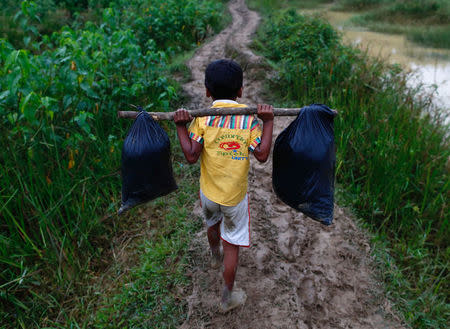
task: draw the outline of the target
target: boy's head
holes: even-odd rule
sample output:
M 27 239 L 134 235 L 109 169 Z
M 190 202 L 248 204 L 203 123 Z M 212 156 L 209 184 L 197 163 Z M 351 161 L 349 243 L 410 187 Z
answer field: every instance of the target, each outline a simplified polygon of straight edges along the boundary
M 205 74 L 205 86 L 207 89 L 207 96 L 212 96 L 213 99 L 235 99 L 240 96 L 241 98 L 243 82 L 243 71 L 239 64 L 232 60 L 220 59 L 210 63 L 206 69 Z

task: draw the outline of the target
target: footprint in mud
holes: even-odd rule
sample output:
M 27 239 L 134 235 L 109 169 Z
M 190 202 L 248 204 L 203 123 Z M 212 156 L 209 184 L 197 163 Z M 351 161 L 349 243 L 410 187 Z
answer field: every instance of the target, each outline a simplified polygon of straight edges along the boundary
M 337 294 L 332 298 L 331 303 L 335 307 L 335 311 L 339 314 L 344 314 L 348 313 L 351 309 L 355 308 L 354 304 L 358 301 L 354 292 L 349 290 L 347 291 L 341 292 Z
M 295 262 L 296 258 L 293 252 L 293 248 L 292 248 L 295 242 L 295 237 L 292 231 L 285 231 L 287 232 L 280 233 L 278 236 L 278 246 L 281 253 L 284 258 L 290 262 Z
M 258 269 L 258 270 L 262 270 L 267 266 L 267 262 L 271 256 L 270 253 L 269 249 L 267 248 L 263 245 L 261 245 L 259 249 L 256 251 L 255 260 L 256 265 Z
M 297 289 L 298 296 L 299 296 L 302 303 L 308 306 L 310 306 L 316 303 L 317 298 L 315 285 L 313 280 L 309 278 L 306 278 L 301 281 L 300 285 Z

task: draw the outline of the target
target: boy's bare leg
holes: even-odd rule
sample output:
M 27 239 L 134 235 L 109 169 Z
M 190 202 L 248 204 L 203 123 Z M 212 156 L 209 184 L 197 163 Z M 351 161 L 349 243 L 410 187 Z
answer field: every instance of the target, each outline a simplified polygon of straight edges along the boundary
M 232 291 L 235 279 L 236 272 L 238 263 L 239 250 L 239 246 L 234 245 L 229 243 L 225 241 L 222 241 L 223 248 L 224 254 L 224 270 L 223 275 L 225 283 L 225 287 L 230 291 Z
M 214 268 L 219 268 L 221 264 L 220 243 L 220 222 L 219 222 L 214 225 L 208 228 L 207 232 L 208 240 L 210 246 L 212 258 L 211 265 Z
M 225 281 L 220 308 L 222 312 L 226 312 L 236 307 L 244 304 L 246 299 L 245 292 L 240 289 L 233 289 L 238 262 L 239 250 L 239 246 L 234 245 L 229 243 L 225 241 L 222 241 L 224 253 L 224 269 L 223 276 Z

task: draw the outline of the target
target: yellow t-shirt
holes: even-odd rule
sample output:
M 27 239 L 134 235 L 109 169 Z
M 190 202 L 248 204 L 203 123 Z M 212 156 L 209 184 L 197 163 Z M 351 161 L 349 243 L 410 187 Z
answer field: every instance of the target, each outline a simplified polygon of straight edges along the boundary
M 261 141 L 261 128 L 255 116 L 247 115 L 229 115 L 227 116 L 212 116 L 195 118 L 189 128 L 190 138 L 204 145 L 201 156 L 200 188 L 207 198 L 221 205 L 230 206 L 237 205 L 245 196 L 247 192 L 249 163 L 249 151 L 253 151 Z M 212 107 L 248 107 L 229 100 L 215 101 Z

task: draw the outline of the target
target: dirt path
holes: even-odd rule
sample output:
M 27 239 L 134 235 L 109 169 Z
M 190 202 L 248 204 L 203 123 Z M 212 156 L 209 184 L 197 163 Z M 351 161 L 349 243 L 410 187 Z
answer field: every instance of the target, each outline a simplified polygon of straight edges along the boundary
M 375 280 L 369 257 L 370 247 L 366 237 L 356 226 L 351 218 L 339 207 L 335 207 L 335 223 L 330 227 L 324 227 L 289 208 L 279 201 L 272 190 L 271 178 L 272 162 L 260 164 L 253 158 L 249 178 L 250 211 L 252 219 L 251 228 L 251 248 L 241 248 L 240 261 L 236 283 L 246 291 L 248 298 L 246 305 L 225 315 L 217 314 L 217 308 L 223 283 L 220 271 L 210 269 L 206 229 L 199 232 L 191 245 L 192 262 L 190 270 L 192 274 L 192 290 L 188 292 L 188 318 L 180 328 L 258 328 L 402 328 L 390 310 L 389 304 Z M 199 50 L 188 64 L 192 71 L 192 81 L 183 86 L 193 101 L 188 107 L 209 106 L 211 101 L 204 96 L 204 71 L 207 64 L 214 59 L 234 57 L 246 70 L 244 77 L 244 97 L 241 103 L 252 104 L 271 100 L 261 98 L 261 82 L 264 78 L 260 64 L 262 60 L 247 47 L 259 22 L 258 14 L 248 9 L 244 0 L 231 0 L 228 6 L 233 17 L 232 24 Z M 290 119 L 276 118 L 274 137 L 287 125 Z M 199 215 L 198 203 L 193 212 Z

